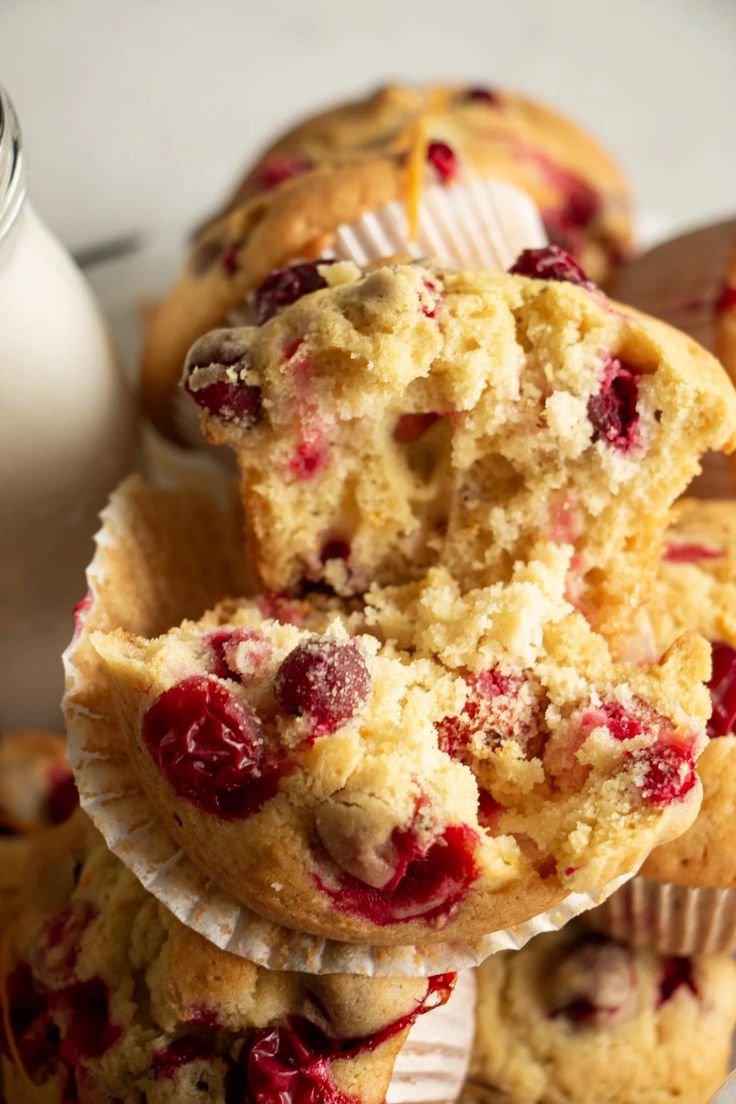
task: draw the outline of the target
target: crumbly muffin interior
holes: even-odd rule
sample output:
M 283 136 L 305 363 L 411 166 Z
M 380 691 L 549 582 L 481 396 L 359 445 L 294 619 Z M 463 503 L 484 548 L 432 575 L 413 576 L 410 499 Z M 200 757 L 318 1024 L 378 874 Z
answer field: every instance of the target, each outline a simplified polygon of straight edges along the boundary
M 703 449 L 730 445 L 735 419 L 733 398 L 715 362 L 664 327 L 626 315 L 594 291 L 566 283 L 489 273 L 464 274 L 405 264 L 361 276 L 350 264 L 319 269 L 330 286 L 294 302 L 262 326 L 212 333 L 193 346 L 185 385 L 203 412 L 203 427 L 213 442 L 228 443 L 237 453 L 251 551 L 266 587 L 281 591 L 325 581 L 341 594 L 360 593 L 372 582 L 401 582 L 440 562 L 467 588 L 510 577 L 515 561 L 532 558 L 539 539 L 552 539 L 573 548 L 567 591 L 589 618 L 612 631 L 623 625 L 653 574 L 670 503 L 697 470 Z

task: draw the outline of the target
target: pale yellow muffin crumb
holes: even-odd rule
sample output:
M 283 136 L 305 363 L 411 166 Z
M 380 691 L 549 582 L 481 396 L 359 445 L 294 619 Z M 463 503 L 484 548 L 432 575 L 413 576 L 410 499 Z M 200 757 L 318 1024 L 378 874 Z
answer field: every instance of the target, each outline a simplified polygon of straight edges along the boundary
M 248 547 L 263 584 L 274 591 L 327 583 L 341 594 L 360 593 L 372 583 L 401 582 L 440 562 L 467 588 L 509 577 L 516 561 L 533 558 L 538 540 L 554 540 L 573 549 L 567 589 L 572 601 L 610 634 L 630 632 L 631 611 L 645 598 L 657 567 L 669 506 L 696 472 L 705 449 L 731 449 L 736 431 L 736 395 L 719 364 L 689 339 L 648 318 L 629 315 L 594 292 L 567 282 L 493 273 L 462 273 L 415 264 L 384 267 L 326 287 L 298 299 L 261 326 L 213 332 L 193 346 L 185 375 L 185 387 L 201 408 L 203 429 L 211 441 L 233 447 L 240 470 Z
M 93 714 L 111 708 L 143 790 L 178 844 L 216 883 L 262 916 L 296 929 L 343 940 L 384 945 L 477 937 L 535 916 L 573 890 L 591 890 L 634 868 L 658 841 L 680 834 L 693 820 L 701 798 L 694 763 L 704 743 L 703 726 L 709 708 L 707 646 L 693 634 L 679 639 L 660 664 L 647 668 L 621 665 L 564 595 L 568 553 L 553 544 L 537 562 L 517 565 L 510 582 L 465 592 L 445 569 L 435 568 L 415 584 L 370 590 L 365 606 L 317 596 L 310 602 L 269 598 L 225 603 L 203 618 L 150 640 L 121 630 L 91 635 L 97 666 L 86 696 Z

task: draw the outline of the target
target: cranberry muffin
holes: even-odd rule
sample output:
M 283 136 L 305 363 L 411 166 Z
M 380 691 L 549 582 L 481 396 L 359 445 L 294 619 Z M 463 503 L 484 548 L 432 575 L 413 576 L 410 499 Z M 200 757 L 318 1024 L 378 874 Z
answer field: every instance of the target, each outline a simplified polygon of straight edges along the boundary
M 693 827 L 679 839 L 654 850 L 641 872 L 647 877 L 664 882 L 705 887 L 736 888 L 736 858 L 731 847 L 724 847 L 724 828 L 731 820 L 736 783 L 736 501 L 686 499 L 676 505 L 653 600 L 650 607 L 656 651 L 664 651 L 687 627 L 712 641 L 712 675 L 710 683 L 713 710 L 707 727 L 710 740 L 698 767 L 705 794 L 701 811 Z
M 405 151 L 413 145 L 417 123 L 423 127 L 427 172 L 443 183 L 465 176 L 494 177 L 506 180 L 529 194 L 542 212 L 549 239 L 573 253 L 598 280 L 627 255 L 631 241 L 631 202 L 626 180 L 608 154 L 580 128 L 547 106 L 510 90 L 455 85 L 420 87 L 394 85 L 381 88 L 369 96 L 310 117 L 287 132 L 265 151 L 227 203 L 228 211 L 277 186 L 284 179 L 294 180 L 315 167 L 364 151 Z
M 517 567 L 511 582 L 464 593 L 443 568 L 405 587 L 375 589 L 355 608 L 318 596 L 310 603 L 271 598 L 225 603 L 202 619 L 150 639 L 120 629 L 90 634 L 95 656 L 67 704 L 71 733 L 77 708 L 106 718 L 120 735 L 114 754 L 126 754 L 156 815 L 185 852 L 214 883 L 257 914 L 288 928 L 346 942 L 388 946 L 474 939 L 534 917 L 573 891 L 595 889 L 634 868 L 657 842 L 683 832 L 697 812 L 701 793 L 693 764 L 702 749 L 710 696 L 700 681 L 709 675 L 706 644 L 693 635 L 678 640 L 660 665 L 630 667 L 613 662 L 607 646 L 564 597 L 567 554 L 550 546 L 545 560 Z M 96 758 L 103 735 L 86 738 L 83 759 Z
M 571 598 L 599 627 L 629 634 L 631 609 L 640 603 L 656 570 L 669 507 L 696 472 L 705 449 L 732 449 L 736 427 L 736 394 L 719 364 L 690 339 L 645 316 L 626 313 L 604 298 L 567 254 L 553 248 L 525 253 L 510 274 L 457 272 L 416 263 L 391 265 L 363 274 L 349 262 L 284 273 L 257 299 L 260 325 L 212 332 L 194 345 L 187 360 L 183 386 L 200 409 L 203 430 L 211 442 L 234 448 L 240 472 L 248 551 L 266 589 L 278 591 L 328 584 L 341 594 L 361 593 L 373 582 L 398 582 L 441 562 L 466 588 L 508 577 L 516 561 L 531 557 L 538 539 L 553 539 L 573 551 L 568 587 Z
M 71 769 L 65 761 L 65 745 L 63 737 L 54 732 L 34 731 L 0 732 L 0 928 L 15 910 L 23 882 L 26 859 L 32 840 L 52 826 L 66 820 L 75 809 L 78 799 Z
M 3 982 L 8 1013 L 1 1032 L 6 1097 L 14 1102 L 124 1102 L 128 1104 L 269 1104 L 283 1099 L 324 1104 L 382 1104 L 396 1057 L 414 1020 L 448 999 L 456 977 L 451 974 L 428 979 L 321 977 L 267 971 L 217 948 L 184 926 L 145 891 L 119 860 L 114 858 L 81 812 L 49 845 L 36 850 L 23 911 L 15 932 L 11 969 Z
M 693 1104 L 705 1104 L 728 1072 L 732 1031 L 736 1025 L 736 966 L 727 956 L 663 957 L 649 951 L 638 951 L 572 924 L 559 933 L 539 936 L 518 953 L 494 955 L 479 968 L 476 1040 L 462 1104 L 668 1104 L 678 1098 Z
M 188 346 L 205 331 L 227 323 L 229 311 L 242 308 L 245 299 L 272 270 L 321 256 L 332 248 L 337 228 L 394 200 L 405 200 L 412 187 L 427 183 L 447 184 L 470 178 L 501 178 L 526 192 L 539 207 L 552 241 L 565 244 L 599 281 L 630 251 L 631 215 L 628 185 L 611 159 L 587 134 L 550 109 L 519 94 L 501 90 L 455 86 L 418 88 L 396 85 L 312 118 L 280 138 L 253 167 L 221 213 L 198 234 L 176 284 L 152 321 L 142 362 L 143 396 L 150 414 L 165 433 L 177 435 L 172 405 L 177 381 Z
M 700 813 L 691 828 L 677 839 L 656 848 L 643 865 L 640 875 L 595 913 L 594 922 L 602 928 L 641 944 L 668 951 L 736 951 L 736 856 L 729 840 L 736 787 L 736 501 L 685 499 L 676 505 L 654 594 L 648 610 L 652 628 L 651 655 L 663 651 L 685 628 L 699 632 L 712 642 L 711 715 L 707 728 L 710 740 L 698 764 L 704 795 Z

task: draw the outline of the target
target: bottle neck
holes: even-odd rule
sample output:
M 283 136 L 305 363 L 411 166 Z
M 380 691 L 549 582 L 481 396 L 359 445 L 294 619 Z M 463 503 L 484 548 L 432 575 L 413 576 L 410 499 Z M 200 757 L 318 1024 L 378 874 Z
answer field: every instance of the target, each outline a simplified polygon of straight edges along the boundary
M 9 233 L 22 208 L 26 194 L 25 160 L 23 155 L 20 129 L 18 120 L 6 90 L 0 84 L 0 246 Z

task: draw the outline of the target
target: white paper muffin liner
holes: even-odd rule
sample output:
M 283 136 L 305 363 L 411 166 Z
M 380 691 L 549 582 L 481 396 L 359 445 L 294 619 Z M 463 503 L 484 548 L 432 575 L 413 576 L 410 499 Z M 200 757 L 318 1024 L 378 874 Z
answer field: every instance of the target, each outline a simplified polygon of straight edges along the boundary
M 270 969 L 383 976 L 424 976 L 472 967 L 497 951 L 520 948 L 534 935 L 559 928 L 579 914 L 598 905 L 634 874 L 634 870 L 592 892 L 568 894 L 555 906 L 528 921 L 477 940 L 409 946 L 376 947 L 347 943 L 291 930 L 260 917 L 214 884 L 179 847 L 141 788 L 117 728 L 104 669 L 89 639 L 91 631 L 120 628 L 146 636 L 156 636 L 187 618 L 197 618 L 225 596 L 253 594 L 253 584 L 243 563 L 239 513 L 233 483 L 209 475 L 174 489 L 156 488 L 135 475 L 122 483 L 103 512 L 94 558 L 87 572 L 89 592 L 77 615 L 78 630 L 64 656 L 66 687 L 67 754 L 75 774 L 81 802 L 113 852 L 133 871 L 143 885 L 184 923 L 219 947 Z
M 405 203 L 393 200 L 378 210 L 364 213 L 356 222 L 338 226 L 332 247 L 324 251 L 324 256 L 352 261 L 362 268 L 388 257 L 407 255 L 412 258 L 431 258 L 459 269 L 504 271 L 512 265 L 523 249 L 543 247 L 548 241 L 538 209 L 528 195 L 507 182 L 493 179 L 473 179 L 448 185 L 425 185 L 421 191 L 417 235 L 412 239 Z M 188 395 L 181 388 L 173 399 L 177 427 L 188 444 L 201 448 L 206 444 L 200 429 L 197 408 Z M 232 312 L 231 325 L 244 324 L 238 312 Z M 217 454 L 222 458 L 224 450 L 218 449 Z
M 600 907 L 589 915 L 593 926 L 611 936 L 639 947 L 649 947 L 663 954 L 685 956 L 703 953 L 736 953 L 736 889 L 687 887 L 669 883 L 660 883 L 638 875 L 629 881 Z
M 406 254 L 415 258 L 426 257 L 466 270 L 507 270 L 525 248 L 540 248 L 548 242 L 538 209 L 528 195 L 504 181 L 473 179 L 449 185 L 426 185 L 421 192 L 416 238 L 412 239 L 405 204 L 393 200 L 375 212 L 366 212 L 354 223 L 338 227 L 331 253 L 340 260 L 350 260 L 363 267 L 395 254 Z
M 710 1104 L 736 1104 L 736 1071 L 734 1071 L 727 1079 L 710 1100 Z
M 466 1077 L 471 1055 L 475 1026 L 476 981 L 474 971 L 467 970 L 458 974 L 454 991 L 445 1005 L 418 1017 L 396 1059 L 392 1078 L 386 1097 L 386 1104 L 456 1104 Z

